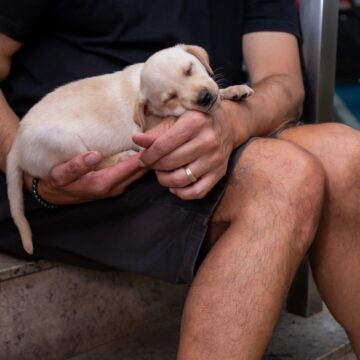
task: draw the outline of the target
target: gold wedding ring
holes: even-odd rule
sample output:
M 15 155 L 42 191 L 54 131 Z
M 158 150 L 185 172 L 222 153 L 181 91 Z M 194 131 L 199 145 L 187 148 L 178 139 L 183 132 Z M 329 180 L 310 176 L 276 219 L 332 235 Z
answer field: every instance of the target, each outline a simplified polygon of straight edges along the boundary
M 192 172 L 189 167 L 185 167 L 187 168 L 184 168 L 186 174 L 191 181 L 193 183 L 194 183 L 198 180 L 197 179 Z

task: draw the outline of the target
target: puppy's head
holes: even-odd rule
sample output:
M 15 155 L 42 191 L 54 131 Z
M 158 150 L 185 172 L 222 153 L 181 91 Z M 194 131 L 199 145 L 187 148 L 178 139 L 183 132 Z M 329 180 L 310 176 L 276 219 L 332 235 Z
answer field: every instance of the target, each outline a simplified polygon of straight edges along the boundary
M 209 112 L 218 99 L 219 89 L 216 83 L 211 77 L 212 71 L 206 51 L 201 47 L 189 45 L 180 45 L 163 50 L 156 53 L 145 62 L 141 75 L 139 97 L 136 112 L 137 123 L 144 125 L 146 117 L 152 114 L 160 117 L 169 116 L 179 116 L 187 110 L 196 110 L 204 112 Z

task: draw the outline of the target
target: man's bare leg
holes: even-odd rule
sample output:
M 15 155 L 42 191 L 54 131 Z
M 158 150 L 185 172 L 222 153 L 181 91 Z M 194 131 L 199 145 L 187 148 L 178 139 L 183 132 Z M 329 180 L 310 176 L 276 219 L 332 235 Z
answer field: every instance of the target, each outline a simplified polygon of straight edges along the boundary
M 294 274 L 315 233 L 322 203 L 323 183 L 323 175 L 321 167 L 313 158 L 296 146 L 277 140 L 258 140 L 250 144 L 241 157 L 213 219 L 214 223 L 230 225 L 212 248 L 201 266 L 191 287 L 186 303 L 183 316 L 178 360 L 244 359 L 249 360 L 261 358 L 276 324 L 283 302 Z
M 312 266 L 315 278 L 321 292 L 322 296 L 331 312 L 347 332 L 357 355 L 360 360 L 360 220 L 360 133 L 342 125 L 336 124 L 323 124 L 319 125 L 303 126 L 286 130 L 280 136 L 299 144 L 312 153 L 321 161 L 326 172 L 326 198 L 323 215 L 318 234 L 311 253 Z

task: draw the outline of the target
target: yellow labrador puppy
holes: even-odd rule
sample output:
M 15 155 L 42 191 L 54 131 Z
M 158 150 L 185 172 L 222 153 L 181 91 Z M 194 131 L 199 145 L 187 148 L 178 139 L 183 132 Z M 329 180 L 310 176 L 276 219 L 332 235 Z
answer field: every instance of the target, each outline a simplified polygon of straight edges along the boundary
M 54 166 L 67 161 L 79 154 L 91 150 L 98 150 L 104 157 L 104 161 L 100 164 L 100 168 L 108 166 L 129 157 L 129 149 L 138 150 L 132 140 L 133 134 L 148 130 L 160 122 L 163 117 L 171 115 L 179 116 L 187 110 L 197 110 L 208 113 L 222 99 L 239 100 L 252 94 L 252 90 L 246 85 L 239 85 L 220 90 L 215 82 L 211 77 L 212 73 L 206 51 L 198 46 L 186 45 L 179 45 L 157 52 L 145 62 L 129 66 L 121 71 L 110 74 L 83 79 L 63 86 L 50 93 L 28 111 L 22 120 L 7 159 L 7 175 L 8 193 L 12 217 L 19 230 L 24 248 L 29 253 L 33 253 L 32 234 L 29 224 L 24 215 L 23 202 L 23 171 L 37 178 L 46 178 Z

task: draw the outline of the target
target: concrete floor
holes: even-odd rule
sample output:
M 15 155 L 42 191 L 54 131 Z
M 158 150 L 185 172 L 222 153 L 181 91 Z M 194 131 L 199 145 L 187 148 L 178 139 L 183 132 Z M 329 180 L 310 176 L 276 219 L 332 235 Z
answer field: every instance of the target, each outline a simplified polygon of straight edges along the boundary
M 334 320 L 327 311 L 323 312 L 307 319 L 286 313 L 282 314 L 277 330 L 263 360 L 357 360 L 351 351 L 347 338 L 343 330 Z M 70 359 L 73 360 L 175 360 L 178 340 L 179 319 L 172 319 L 158 324 L 148 324 L 145 328 L 131 336 L 125 337 L 87 353 Z
M 305 318 L 287 313 L 283 313 L 275 334 L 268 349 L 266 360 L 274 359 L 309 360 L 357 360 L 352 352 L 346 335 L 344 331 L 336 321 L 332 317 L 326 309 L 324 311 L 309 318 Z

